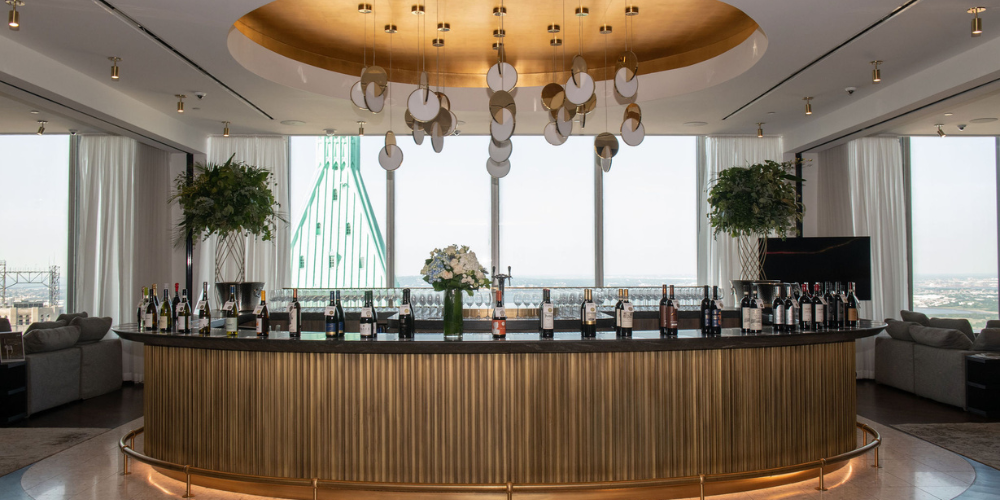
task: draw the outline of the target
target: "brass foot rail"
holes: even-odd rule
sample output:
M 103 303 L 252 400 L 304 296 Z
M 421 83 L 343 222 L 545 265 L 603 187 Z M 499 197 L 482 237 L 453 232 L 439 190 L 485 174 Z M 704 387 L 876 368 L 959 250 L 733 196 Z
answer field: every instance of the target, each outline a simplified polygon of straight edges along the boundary
M 819 483 L 817 490 L 827 491 L 824 483 L 825 469 L 829 466 L 857 457 L 874 450 L 874 467 L 879 468 L 879 449 L 882 439 L 878 431 L 866 424 L 857 421 L 856 425 L 863 433 L 863 446 L 835 456 L 794 465 L 742 472 L 643 480 L 547 484 L 434 484 L 366 482 L 260 476 L 225 472 L 172 463 L 150 457 L 134 450 L 135 437 L 144 432 L 144 426 L 131 431 L 121 438 L 119 444 L 124 459 L 123 474 L 130 475 L 129 464 L 130 458 L 155 467 L 182 473 L 186 479 L 184 498 L 191 498 L 191 477 L 195 476 L 277 486 L 290 486 L 311 488 L 313 499 L 317 499 L 319 489 L 408 493 L 451 493 L 492 493 L 505 494 L 509 500 L 519 493 L 549 493 L 616 489 L 620 490 L 656 487 L 698 485 L 702 500 L 706 497 L 705 488 L 706 483 L 744 480 L 817 470 Z

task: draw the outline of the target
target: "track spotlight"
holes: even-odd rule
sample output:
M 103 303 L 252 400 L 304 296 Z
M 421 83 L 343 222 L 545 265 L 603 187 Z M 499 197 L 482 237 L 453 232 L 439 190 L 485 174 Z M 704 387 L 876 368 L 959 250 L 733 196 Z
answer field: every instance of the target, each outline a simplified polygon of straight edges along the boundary
M 108 58 L 113 64 L 111 71 L 111 78 L 116 81 L 119 80 L 119 68 L 116 63 L 122 60 L 120 57 L 112 56 Z
M 805 114 L 807 115 L 811 115 L 812 113 L 811 104 L 810 102 L 813 97 L 805 97 L 802 99 L 806 101 L 805 110 Z
M 223 137 L 229 137 L 230 133 L 229 126 L 230 122 L 228 121 L 223 121 L 224 127 Z
M 24 4 L 22 0 L 4 0 L 9 5 L 11 5 L 12 9 L 9 13 L 8 19 L 8 23 L 9 29 L 14 31 L 18 31 L 20 26 L 19 13 L 16 9 L 19 6 L 23 6 Z
M 37 131 L 37 135 L 43 135 L 45 131 L 45 125 L 48 121 L 41 120 L 36 121 L 39 123 L 39 127 Z
M 934 124 L 937 128 L 937 134 L 942 138 L 946 137 L 947 134 L 943 131 L 942 126 L 943 128 L 943 124 Z
M 982 28 L 982 19 L 978 17 L 978 14 L 985 11 L 987 8 L 979 6 L 981 7 L 974 7 L 966 11 L 974 15 L 972 22 L 971 31 L 971 37 L 977 37 L 981 35 L 983 31 Z
M 760 122 L 756 124 L 758 125 L 757 133 L 757 137 L 759 138 L 763 138 L 764 134 L 763 133 L 762 124 L 763 126 L 764 122 Z
M 359 124 L 359 137 L 363 137 L 364 135 L 364 126 L 366 122 L 364 121 L 360 121 L 356 122 Z
M 368 14 L 372 12 L 373 10 L 372 5 L 367 3 L 362 3 L 358 5 L 358 12 L 364 14 Z
M 883 61 L 879 60 L 871 61 L 871 63 L 874 67 L 872 74 L 872 83 L 881 83 L 881 76 L 879 66 Z
M 183 99 L 186 98 L 186 95 L 179 94 L 174 96 L 178 98 L 177 111 L 179 113 L 183 113 L 184 111 L 184 106 Z

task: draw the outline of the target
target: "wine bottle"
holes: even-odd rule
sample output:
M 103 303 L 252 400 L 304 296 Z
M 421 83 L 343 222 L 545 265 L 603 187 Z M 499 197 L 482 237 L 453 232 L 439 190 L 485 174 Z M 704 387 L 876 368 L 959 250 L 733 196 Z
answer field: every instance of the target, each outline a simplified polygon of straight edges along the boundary
M 722 335 L 723 315 L 724 304 L 719 298 L 719 292 L 720 288 L 717 286 L 713 286 L 712 324 L 713 328 L 713 333 L 716 335 Z
M 616 336 L 621 336 L 621 315 L 623 303 L 623 289 L 618 289 L 618 300 L 614 307 L 615 322 L 614 327 Z
M 554 335 L 554 308 L 550 298 L 550 289 L 544 287 L 542 301 L 539 312 L 541 337 L 544 338 L 552 338 Z
M 171 309 L 169 294 L 168 290 L 164 289 L 163 294 L 164 297 L 160 307 L 158 327 L 161 333 L 168 333 L 172 331 L 173 322 L 172 324 L 173 313 Z
M 750 309 L 750 297 L 749 290 L 745 289 L 743 291 L 743 297 L 740 303 L 741 319 L 741 333 L 749 333 L 750 331 L 751 316 Z
M 230 285 L 230 295 L 229 300 L 223 305 L 223 313 L 225 329 L 227 336 L 238 336 L 238 315 L 236 297 L 235 293 L 236 289 L 235 285 Z
M 787 332 L 794 332 L 798 327 L 798 309 L 797 304 L 793 296 L 793 285 L 789 284 L 786 284 L 786 298 L 784 303 L 785 311 L 785 318 L 784 325 Z
M 835 289 L 837 301 L 838 313 L 838 319 L 837 328 L 845 328 L 847 320 L 846 318 L 847 312 L 847 290 L 844 289 L 841 282 L 835 282 Z
M 667 329 L 666 334 L 669 336 L 677 336 L 679 332 L 679 304 L 675 297 L 674 285 L 670 285 L 668 289 L 667 308 Z
M 763 332 L 763 302 L 759 297 L 759 292 L 755 287 L 751 300 L 750 314 L 751 318 L 750 325 L 750 333 L 758 334 Z
M 179 287 L 179 283 L 175 283 L 175 294 L 173 299 L 171 303 L 173 318 L 172 324 L 175 325 L 175 330 L 177 323 L 177 318 L 178 306 L 180 303 Z
M 659 306 L 659 328 L 662 337 L 668 335 L 668 326 L 669 318 L 667 309 L 669 300 L 668 295 L 668 287 L 665 283 L 662 287 L 662 297 Z
M 142 287 L 142 293 L 141 298 L 137 310 L 137 314 L 136 318 L 138 327 L 140 332 L 145 331 L 144 315 L 148 298 L 147 296 L 148 292 L 147 287 Z
M 159 306 L 160 306 L 158 293 L 157 292 L 157 285 L 155 282 L 151 287 L 152 294 L 153 300 L 154 305 L 157 311 L 159 311 Z
M 346 314 L 342 305 L 341 300 L 341 292 L 336 290 L 335 300 L 336 298 L 336 308 L 338 321 L 337 326 L 337 337 L 344 337 L 346 330 Z
M 414 338 L 414 320 L 410 300 L 411 292 L 409 288 L 404 288 L 402 292 L 402 302 L 399 307 L 398 321 L 399 325 L 399 338 L 404 339 L 410 339 Z
M 325 310 L 324 319 L 326 337 L 329 339 L 338 337 L 339 330 L 339 318 L 335 292 L 331 290 L 329 303 Z
M 799 325 L 801 331 L 812 330 L 813 306 L 811 297 L 809 295 L 808 284 L 801 284 L 801 293 L 799 297 Z
M 155 291 L 151 287 L 146 304 L 146 308 L 144 312 L 143 324 L 145 332 L 155 332 L 157 329 L 157 310 L 155 298 Z
M 268 337 L 270 330 L 270 324 L 269 311 L 266 302 L 266 292 L 261 289 L 260 296 L 260 302 L 256 309 L 256 332 L 258 336 Z
M 814 288 L 812 300 L 813 304 L 813 318 L 812 329 L 815 331 L 820 331 L 824 329 L 826 318 L 825 304 L 822 297 L 820 288 L 821 286 L 819 282 L 814 283 Z
M 203 282 L 203 290 L 202 297 L 198 305 L 199 331 L 200 334 L 207 335 L 211 333 L 211 316 L 209 294 L 207 282 Z
M 293 288 L 292 302 L 288 305 L 289 337 L 301 337 L 301 306 L 298 300 L 297 288 Z
M 859 314 L 858 301 L 856 297 L 856 283 L 850 282 L 848 285 L 849 289 L 846 304 L 846 319 L 845 326 L 848 328 L 858 328 Z
M 772 305 L 773 329 L 775 333 L 782 333 L 786 331 L 785 322 L 785 302 L 783 296 L 784 289 L 779 285 L 776 289 L 776 293 Z
M 188 290 L 184 288 L 181 299 L 175 310 L 175 312 L 177 319 L 175 323 L 177 333 L 191 334 L 191 318 L 192 314 L 188 298 Z
M 496 301 L 491 318 L 491 331 L 494 339 L 499 339 L 506 338 L 506 317 L 502 291 L 499 287 L 495 292 L 495 297 Z
M 620 336 L 626 338 L 632 338 L 634 317 L 634 305 L 630 302 L 628 289 L 623 289 L 623 301 L 621 311 L 621 321 Z
M 596 306 L 592 299 L 592 289 L 584 289 L 584 300 L 580 307 L 581 323 L 581 335 L 586 338 L 596 336 L 597 311 Z
M 826 329 L 836 329 L 838 320 L 837 315 L 838 309 L 835 294 L 834 296 L 833 288 L 830 282 L 824 282 L 824 292 L 823 296 L 826 315 L 825 322 Z
M 375 310 L 373 304 L 373 291 L 366 291 L 364 295 L 364 303 L 361 309 L 360 318 L 360 331 L 361 337 L 367 339 L 376 337 L 375 318 Z
M 709 296 L 709 286 L 705 285 L 703 289 L 704 295 L 701 305 L 700 311 L 701 313 L 700 318 L 700 327 L 703 335 L 712 335 L 711 300 Z

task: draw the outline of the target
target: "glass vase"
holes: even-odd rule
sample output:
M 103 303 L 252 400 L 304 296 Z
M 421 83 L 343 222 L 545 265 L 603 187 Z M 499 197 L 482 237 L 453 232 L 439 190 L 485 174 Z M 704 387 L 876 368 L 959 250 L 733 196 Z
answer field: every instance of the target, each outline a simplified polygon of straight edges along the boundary
M 444 292 L 443 321 L 444 335 L 446 340 L 454 340 L 461 339 L 463 332 L 463 303 L 462 290 L 454 289 L 446 289 Z

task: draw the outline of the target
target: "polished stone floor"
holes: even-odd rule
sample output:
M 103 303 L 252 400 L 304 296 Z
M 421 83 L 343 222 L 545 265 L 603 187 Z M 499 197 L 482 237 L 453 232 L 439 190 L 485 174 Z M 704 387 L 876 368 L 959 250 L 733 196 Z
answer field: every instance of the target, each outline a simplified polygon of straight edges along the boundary
M 816 491 L 816 479 L 779 487 L 742 493 L 710 497 L 716 499 L 760 500 L 765 499 L 855 499 L 859 500 L 946 499 L 1000 499 L 1000 471 L 977 463 L 860 415 L 859 421 L 869 423 L 882 434 L 884 441 L 880 454 L 881 468 L 873 468 L 872 454 L 854 459 L 845 467 L 826 476 L 827 492 Z M 121 455 L 117 448 L 118 439 L 126 432 L 141 425 L 141 418 L 119 426 L 121 417 L 135 411 L 134 401 L 104 416 L 118 426 L 101 435 L 16 472 L 0 478 L 0 500 L 103 500 L 181 498 L 184 491 L 183 483 L 166 478 L 144 464 L 135 464 L 132 475 L 123 477 Z M 195 499 L 261 499 L 258 497 L 210 490 L 194 486 Z M 870 413 L 867 400 L 880 398 L 881 386 L 865 386 L 863 382 L 859 387 L 859 413 Z M 936 408 L 941 419 L 971 418 L 960 409 Z M 94 422 L 87 409 L 76 408 L 76 418 Z M 897 423 L 906 413 L 893 415 L 889 409 L 881 416 Z M 902 393 L 881 396 L 888 398 L 915 398 Z M 916 401 L 916 410 L 929 402 Z M 137 395 L 131 394 L 125 398 L 131 401 Z M 136 445 L 141 451 L 141 438 Z

